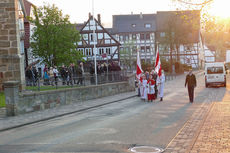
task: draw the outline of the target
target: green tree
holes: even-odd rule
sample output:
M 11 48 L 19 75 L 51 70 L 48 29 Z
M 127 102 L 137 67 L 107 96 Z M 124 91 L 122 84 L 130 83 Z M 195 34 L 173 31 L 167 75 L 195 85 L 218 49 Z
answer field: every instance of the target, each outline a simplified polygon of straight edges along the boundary
M 76 51 L 77 46 L 77 42 L 78 42 L 80 38 L 80 34 L 76 29 L 73 24 L 70 23 L 68 15 L 63 15 L 61 10 L 60 10 L 54 5 L 48 5 L 38 8 L 34 8 L 35 19 L 30 18 L 30 20 L 35 26 L 32 38 L 31 48 L 34 56 L 39 57 L 43 60 L 42 61 L 50 66 L 55 65 L 68 64 L 73 62 L 74 63 L 82 59 L 81 53 Z
M 131 42 L 125 43 L 123 47 L 123 50 L 120 51 L 120 59 L 123 66 L 127 67 L 127 69 L 131 70 L 133 65 L 134 65 L 134 63 L 136 60 L 136 56 L 133 55 L 135 55 L 137 51 L 137 47 L 135 46 L 133 41 Z
M 164 49 L 162 53 L 169 53 L 170 63 L 170 69 L 169 67 L 170 72 L 172 72 L 172 68 L 174 63 L 176 62 L 180 62 L 180 46 L 193 46 L 194 41 L 198 41 L 193 39 L 197 37 L 200 27 L 200 12 L 195 10 L 193 11 L 175 11 L 163 13 L 159 15 L 159 16 L 164 24 L 164 26 L 162 26 L 160 30 L 161 32 L 161 36 L 158 36 L 158 40 L 160 44 L 160 47 Z M 176 55 L 175 61 L 174 62 L 173 56 L 173 54 Z

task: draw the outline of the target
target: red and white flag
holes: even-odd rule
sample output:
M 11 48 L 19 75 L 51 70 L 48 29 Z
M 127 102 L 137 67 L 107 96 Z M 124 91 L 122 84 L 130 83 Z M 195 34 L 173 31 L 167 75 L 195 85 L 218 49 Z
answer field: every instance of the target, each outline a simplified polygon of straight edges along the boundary
M 139 51 L 137 51 L 137 64 L 136 73 L 136 77 L 140 80 L 141 73 L 143 72 L 142 68 L 141 67 L 141 63 L 139 53 Z
M 155 70 L 160 78 L 161 75 L 161 65 L 159 53 L 159 49 L 157 46 L 157 50 L 155 64 Z

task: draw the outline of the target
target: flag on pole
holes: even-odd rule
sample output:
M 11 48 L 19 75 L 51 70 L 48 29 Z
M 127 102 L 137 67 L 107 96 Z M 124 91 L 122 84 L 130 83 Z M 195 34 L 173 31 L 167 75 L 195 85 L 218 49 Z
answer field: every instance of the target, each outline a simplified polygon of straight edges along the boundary
M 155 70 L 160 78 L 161 75 L 161 65 L 159 53 L 159 49 L 157 45 L 157 50 L 155 64 Z
M 136 77 L 140 80 L 141 73 L 143 72 L 142 68 L 141 67 L 141 63 L 139 55 L 139 51 L 137 51 L 137 64 L 136 73 Z

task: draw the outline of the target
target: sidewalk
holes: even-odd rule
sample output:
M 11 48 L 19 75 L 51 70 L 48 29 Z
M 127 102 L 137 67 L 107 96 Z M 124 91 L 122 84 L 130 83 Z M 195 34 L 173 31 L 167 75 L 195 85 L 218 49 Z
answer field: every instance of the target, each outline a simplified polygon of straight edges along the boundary
M 126 92 L 128 93 L 117 94 L 117 95 L 100 98 L 92 100 L 85 101 L 71 104 L 69 105 L 64 105 L 60 107 L 30 113 L 16 116 L 12 117 L 6 117 L 0 118 L 0 132 L 6 130 L 10 129 L 27 125 L 41 121 L 43 121 L 62 116 L 88 109 L 92 108 L 96 106 L 102 106 L 106 104 L 113 103 L 118 101 L 127 99 L 128 98 L 134 97 L 138 94 L 135 92 Z
M 230 101 L 226 101 L 222 102 L 218 102 L 214 103 L 214 104 L 203 124 L 200 130 L 199 134 L 191 148 L 190 153 L 229 153 L 230 151 Z

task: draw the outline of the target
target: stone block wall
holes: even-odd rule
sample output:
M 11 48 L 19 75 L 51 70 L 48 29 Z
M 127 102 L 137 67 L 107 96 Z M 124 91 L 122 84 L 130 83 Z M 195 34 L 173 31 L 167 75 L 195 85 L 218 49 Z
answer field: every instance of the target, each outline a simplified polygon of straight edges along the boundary
M 19 44 L 20 40 L 19 35 L 19 30 L 18 21 L 19 17 L 18 10 L 18 0 L 1 0 L 0 3 L 0 91 L 3 90 L 3 82 L 12 80 L 19 81 L 22 83 L 24 79 L 24 66 L 21 64 L 23 63 L 22 58 L 19 51 Z
M 136 89 L 132 86 L 130 86 L 128 82 L 122 82 L 118 83 L 113 83 L 101 85 L 76 88 L 67 89 L 50 91 L 46 91 L 30 93 L 25 94 L 21 93 L 19 96 L 18 101 L 15 105 L 15 115 L 20 114 L 28 113 L 30 112 L 43 110 L 61 106 L 62 105 L 66 105 L 79 102 L 97 98 L 114 95 L 119 93 L 130 92 L 128 91 L 133 91 Z
M 135 91 L 135 74 L 127 76 L 127 81 L 104 84 L 91 86 L 85 86 L 77 88 L 73 88 L 56 90 L 31 92 L 29 93 L 19 92 L 19 81 L 10 81 L 4 82 L 5 90 L 6 108 L 7 116 L 12 116 L 20 114 L 23 114 L 36 111 L 43 110 L 70 104 L 84 101 L 97 98 L 104 97 L 126 92 Z

